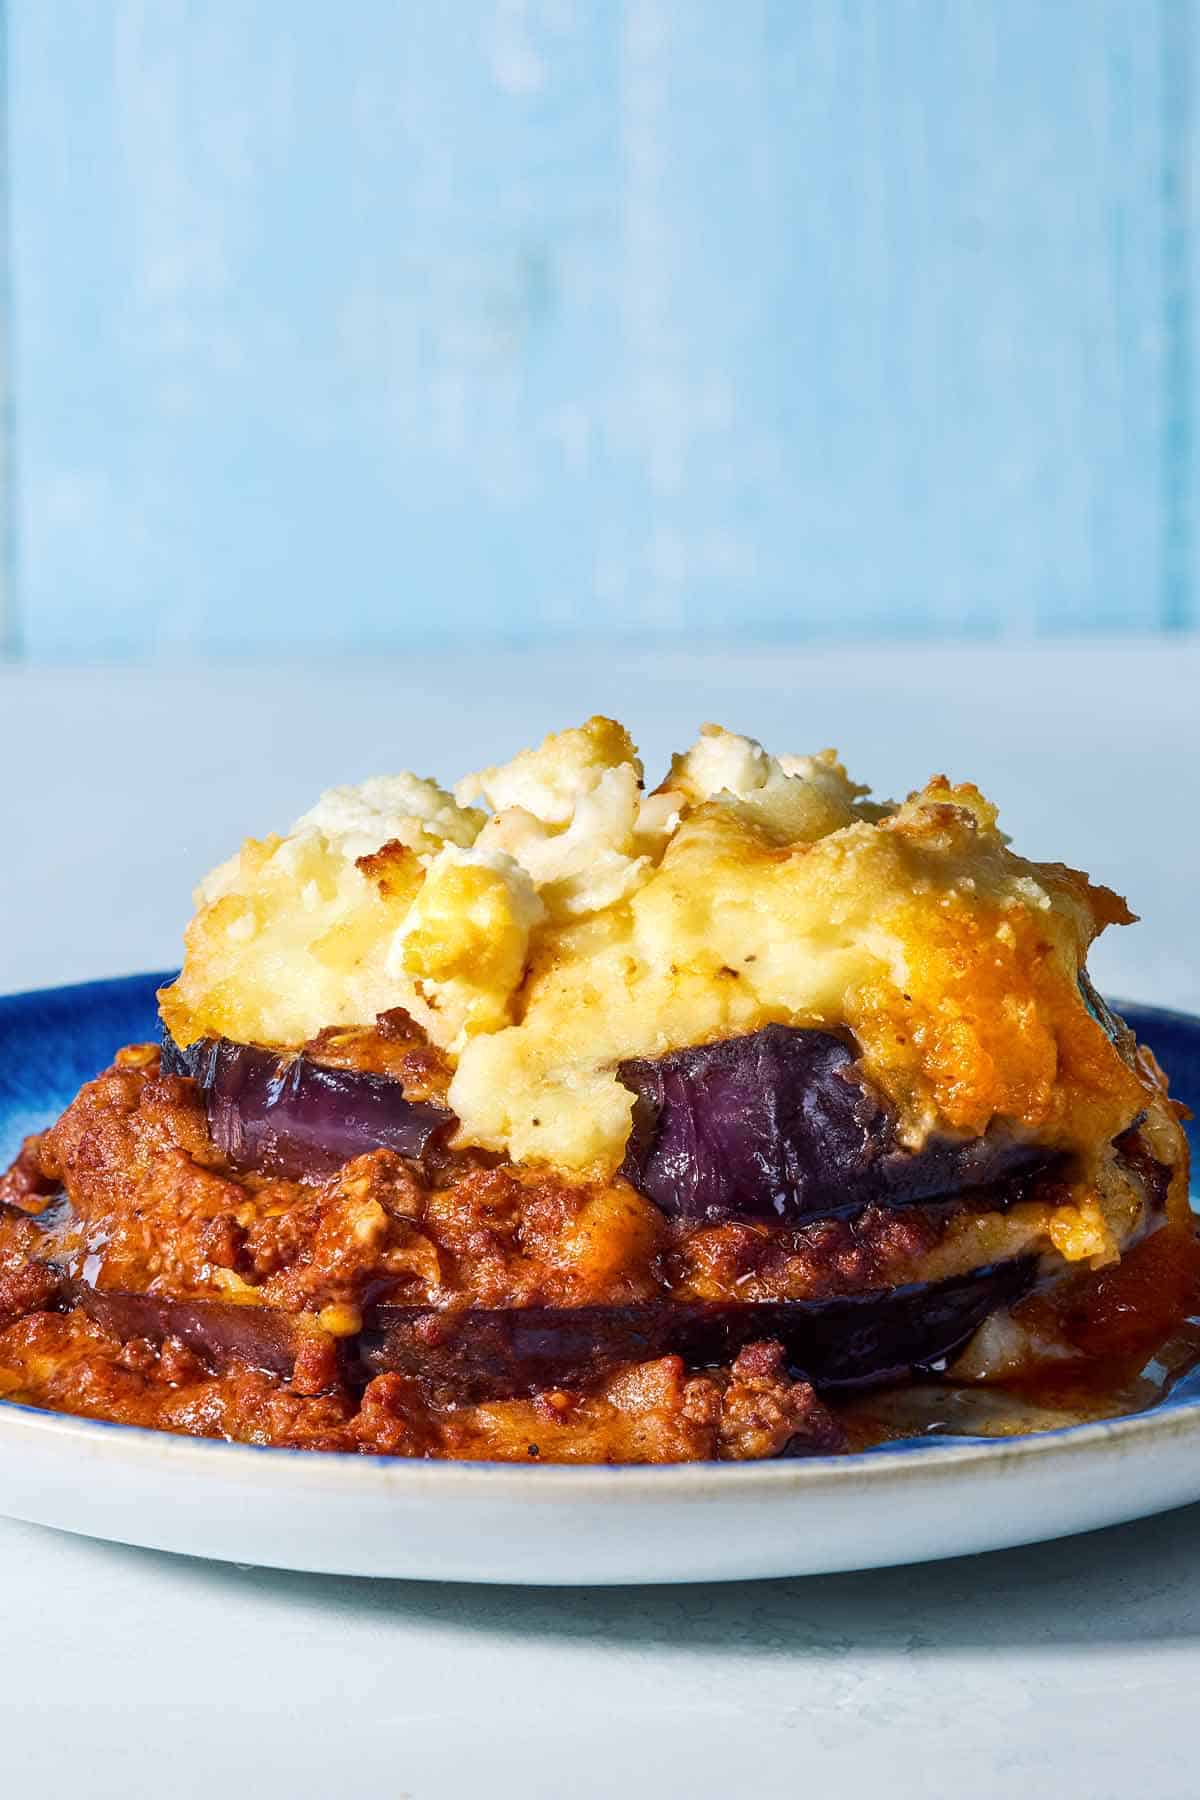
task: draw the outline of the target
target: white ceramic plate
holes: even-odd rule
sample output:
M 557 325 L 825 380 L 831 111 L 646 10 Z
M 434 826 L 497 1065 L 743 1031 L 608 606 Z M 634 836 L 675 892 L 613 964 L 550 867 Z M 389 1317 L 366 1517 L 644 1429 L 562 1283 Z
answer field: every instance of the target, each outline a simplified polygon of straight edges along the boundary
M 1152 1411 L 1132 1417 L 994 1441 L 925 1439 L 860 1455 L 747 1465 L 691 1465 L 663 1468 L 574 1468 L 432 1463 L 236 1446 L 54 1415 L 0 1403 L 0 1511 L 22 1519 L 119 1542 L 250 1564 L 357 1575 L 543 1584 L 658 1583 L 804 1574 L 926 1560 L 1038 1541 L 1136 1518 L 1200 1498 L 1200 1401 L 1185 1388 Z M 118 1043 L 152 1035 L 154 977 L 0 999 L 0 1156 L 12 1153 L 18 1134 L 53 1116 Z M 1200 1099 L 1200 1022 L 1148 1009 L 1124 1008 L 1139 1034 L 1158 1050 L 1185 1098 Z

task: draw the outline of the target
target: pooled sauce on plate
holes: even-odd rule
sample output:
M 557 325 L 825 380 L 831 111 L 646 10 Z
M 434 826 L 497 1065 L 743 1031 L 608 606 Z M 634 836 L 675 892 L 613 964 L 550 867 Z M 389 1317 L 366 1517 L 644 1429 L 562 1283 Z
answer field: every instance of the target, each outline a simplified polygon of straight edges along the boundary
M 1116 1267 L 1083 1277 L 1056 1298 L 1035 1297 L 1025 1303 L 1025 1317 L 1039 1311 L 1080 1354 L 1032 1380 L 962 1385 L 947 1378 L 929 1378 L 901 1388 L 877 1390 L 835 1408 L 853 1451 L 920 1436 L 995 1438 L 1056 1429 L 1148 1411 L 1170 1397 L 1200 1396 L 1200 1236 L 1166 1227 L 1143 1240 Z

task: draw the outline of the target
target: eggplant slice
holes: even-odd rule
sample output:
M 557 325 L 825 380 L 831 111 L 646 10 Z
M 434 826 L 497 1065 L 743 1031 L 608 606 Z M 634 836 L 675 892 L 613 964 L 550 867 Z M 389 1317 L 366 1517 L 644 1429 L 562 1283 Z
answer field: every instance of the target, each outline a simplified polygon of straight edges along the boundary
M 727 1363 L 748 1343 L 771 1338 L 783 1344 L 791 1370 L 824 1392 L 897 1379 L 953 1354 L 995 1308 L 1012 1303 L 1028 1290 L 1035 1275 L 1035 1258 L 1014 1259 L 936 1283 L 919 1283 L 837 1299 L 754 1303 L 681 1303 L 662 1301 L 626 1305 L 447 1310 L 381 1305 L 369 1311 L 359 1335 L 339 1341 L 344 1379 L 356 1387 L 381 1373 L 398 1373 L 418 1380 L 441 1402 L 469 1402 L 525 1395 L 547 1389 L 584 1387 L 626 1364 L 678 1353 L 692 1370 Z M 116 1338 L 178 1339 L 218 1370 L 240 1361 L 286 1379 L 310 1324 L 295 1314 L 219 1301 L 178 1299 L 95 1289 L 84 1283 L 64 1281 L 57 1304 L 80 1309 Z
M 692 1370 L 730 1362 L 748 1343 L 768 1339 L 782 1343 L 791 1371 L 824 1392 L 902 1378 L 915 1368 L 935 1364 L 962 1346 L 990 1312 L 1019 1298 L 1032 1283 L 1036 1261 L 1024 1257 L 937 1283 L 923 1283 L 828 1300 L 749 1303 L 663 1301 L 633 1305 L 436 1312 L 421 1308 L 378 1307 L 355 1343 L 356 1354 L 369 1375 L 392 1371 L 420 1378 L 439 1398 L 477 1401 L 587 1385 L 621 1365 L 677 1353 Z
M 1059 1160 L 1057 1152 L 997 1130 L 969 1139 L 934 1138 L 916 1153 L 899 1146 L 893 1113 L 863 1077 L 851 1046 L 831 1032 L 773 1024 L 754 1033 L 649 1059 L 631 1059 L 618 1064 L 619 1079 L 635 1094 L 633 1124 L 621 1173 L 669 1216 L 700 1224 L 732 1217 L 789 1224 L 859 1209 L 869 1204 L 894 1206 L 947 1196 L 1050 1167 Z
M 771 1025 L 751 1034 L 650 1059 L 629 1059 L 617 1066 L 620 1079 L 635 1095 L 633 1123 L 620 1173 L 670 1217 L 695 1224 L 737 1219 L 793 1224 L 857 1211 L 871 1204 L 895 1206 L 941 1198 L 1045 1170 L 1060 1160 L 1057 1152 L 996 1130 L 972 1139 L 934 1138 L 917 1153 L 899 1146 L 892 1111 L 864 1078 L 848 1043 L 825 1031 Z M 327 1066 L 311 1059 L 223 1039 L 204 1039 L 182 1051 L 164 1032 L 162 1070 L 194 1078 L 202 1093 L 213 1143 L 235 1166 L 295 1177 L 328 1175 L 352 1158 L 383 1146 L 418 1161 L 447 1140 L 457 1123 L 452 1112 L 432 1102 L 407 1100 L 400 1083 L 384 1075 Z
M 190 1076 L 202 1090 L 212 1142 L 235 1166 L 295 1177 L 328 1175 L 354 1157 L 384 1146 L 417 1161 L 454 1127 L 454 1114 L 430 1102 L 407 1100 L 400 1083 L 380 1074 L 326 1066 L 300 1054 L 286 1056 L 270 1050 L 225 1039 L 203 1039 L 183 1050 L 164 1032 L 161 1063 L 164 1073 Z

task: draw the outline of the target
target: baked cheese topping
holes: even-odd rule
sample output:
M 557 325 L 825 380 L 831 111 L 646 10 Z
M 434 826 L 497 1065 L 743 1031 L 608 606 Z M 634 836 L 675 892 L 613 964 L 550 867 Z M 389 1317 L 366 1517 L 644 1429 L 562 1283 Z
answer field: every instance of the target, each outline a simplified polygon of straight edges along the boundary
M 453 793 L 408 773 L 332 790 L 285 835 L 250 841 L 200 887 L 180 979 L 161 995 L 164 1022 L 181 1046 L 205 1036 L 298 1047 L 327 1027 L 370 1024 L 379 1013 L 403 1006 L 455 1063 L 449 1099 L 461 1123 L 458 1142 L 605 1178 L 621 1163 L 633 1099 L 616 1075 L 617 1062 L 753 1031 L 770 1022 L 852 1031 L 868 1072 L 896 1106 L 902 1137 L 915 1148 L 933 1131 L 976 1134 L 995 1122 L 1055 1145 L 1098 1152 L 1146 1106 L 1146 1089 L 1087 1010 L 1077 983 L 1090 941 L 1107 924 L 1132 919 L 1122 900 L 1066 866 L 1029 863 L 1013 853 L 979 790 L 938 777 L 901 804 L 873 804 L 828 749 L 814 756 L 771 756 L 756 741 L 709 725 L 651 793 L 629 734 L 613 720 L 598 717 L 459 782 Z

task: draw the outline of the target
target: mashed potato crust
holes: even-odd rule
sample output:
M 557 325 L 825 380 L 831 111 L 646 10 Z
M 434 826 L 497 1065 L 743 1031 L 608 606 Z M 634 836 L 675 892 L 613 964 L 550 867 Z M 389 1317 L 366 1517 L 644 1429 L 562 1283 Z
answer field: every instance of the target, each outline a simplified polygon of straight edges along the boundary
M 461 1123 L 458 1142 L 605 1181 L 621 1163 L 633 1098 L 616 1076 L 617 1062 L 752 1031 L 772 1022 L 853 1032 L 868 1073 L 895 1105 L 903 1139 L 915 1148 L 933 1131 L 976 1134 L 996 1121 L 1050 1144 L 1095 1155 L 1144 1111 L 1155 1086 L 1147 1070 L 1129 1068 L 1085 1005 L 1078 982 L 1090 942 L 1105 925 L 1132 919 L 1122 900 L 1064 865 L 1031 863 L 1014 854 L 979 789 L 937 777 L 901 804 L 872 804 L 833 754 L 772 757 L 754 741 L 710 725 L 651 794 L 627 731 L 599 717 L 460 783 L 455 795 L 407 774 L 332 791 L 285 836 L 250 842 L 200 888 L 181 977 L 161 995 L 164 1022 L 181 1046 L 207 1035 L 287 1047 L 404 1007 L 452 1065 L 449 1100 Z

